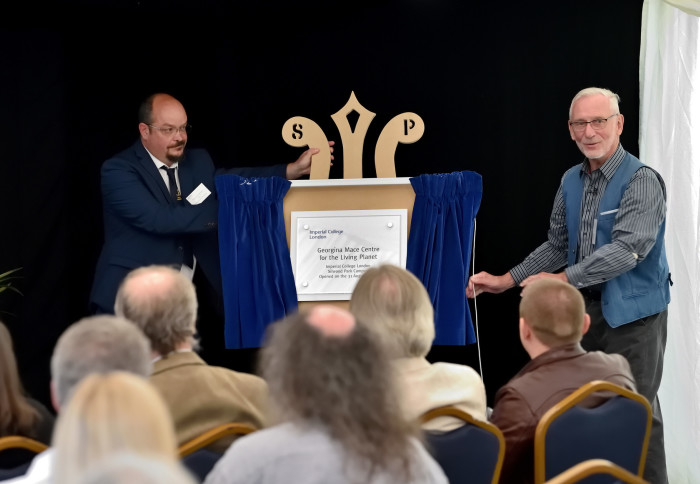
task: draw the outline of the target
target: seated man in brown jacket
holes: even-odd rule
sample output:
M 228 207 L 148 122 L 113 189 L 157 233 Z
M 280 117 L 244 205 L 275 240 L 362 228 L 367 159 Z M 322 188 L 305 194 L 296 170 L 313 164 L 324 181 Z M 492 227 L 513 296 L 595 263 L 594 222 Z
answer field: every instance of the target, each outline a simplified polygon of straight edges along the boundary
M 531 483 L 534 478 L 533 459 L 533 445 L 535 429 L 540 418 L 554 405 L 586 383 L 595 380 L 606 380 L 636 392 L 635 383 L 627 360 L 621 355 L 604 353 L 599 351 L 587 352 L 580 345 L 581 338 L 590 326 L 590 317 L 586 314 L 583 297 L 577 289 L 568 283 L 552 279 L 541 279 L 530 284 L 523 290 L 520 311 L 519 329 L 521 342 L 531 359 L 527 365 L 497 392 L 491 419 L 503 432 L 506 440 L 506 453 L 500 483 Z M 594 406 L 602 402 L 591 399 L 584 403 Z
M 154 359 L 153 372 L 149 379 L 162 395 L 173 416 L 178 446 L 208 430 L 225 423 L 238 422 L 246 423 L 258 428 L 265 426 L 268 391 L 266 382 L 256 375 L 238 372 L 225 368 L 207 365 L 196 353 L 197 346 L 195 325 L 198 305 L 195 288 L 191 281 L 177 270 L 164 266 L 146 266 L 131 271 L 120 285 L 115 302 L 115 313 L 130 320 L 142 329 L 150 341 Z M 212 450 L 223 452 L 232 443 L 230 438 L 221 440 L 211 446 Z

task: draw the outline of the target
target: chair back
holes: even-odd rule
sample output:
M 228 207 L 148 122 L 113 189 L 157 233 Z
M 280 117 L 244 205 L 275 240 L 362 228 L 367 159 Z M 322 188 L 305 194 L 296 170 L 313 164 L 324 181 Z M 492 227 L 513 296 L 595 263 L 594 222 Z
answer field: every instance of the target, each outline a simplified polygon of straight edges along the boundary
M 462 420 L 466 423 L 458 428 L 447 432 L 425 431 L 425 439 L 428 450 L 442 468 L 451 484 L 467 483 L 474 484 L 496 484 L 499 479 L 505 453 L 505 441 L 502 432 L 493 424 L 475 419 L 467 413 L 453 406 L 445 406 L 428 411 L 420 418 L 423 423 L 435 418 L 445 416 L 452 416 Z
M 220 425 L 209 430 L 181 445 L 178 450 L 182 464 L 203 482 L 206 476 L 223 454 L 205 448 L 220 439 L 232 435 L 245 435 L 258 430 L 249 424 L 233 422 Z
M 22 449 L 30 451 L 36 454 L 42 452 L 48 448 L 46 444 L 30 438 L 22 436 L 5 436 L 0 438 L 0 451 L 4 451 L 10 449 Z
M 0 437 L 0 481 L 4 480 L 24 474 L 30 465 L 32 460 L 36 454 L 42 452 L 48 448 L 46 444 L 27 437 L 15 435 L 11 436 Z
M 607 481 L 610 482 L 632 484 L 650 484 L 648 481 L 607 460 L 601 459 L 592 459 L 577 464 L 564 472 L 549 480 L 544 484 L 570 484 L 588 482 L 591 476 L 604 476 L 611 480 Z
M 633 474 L 642 476 L 646 457 L 651 427 L 651 408 L 648 401 L 641 395 L 607 381 L 593 381 L 584 385 L 550 409 L 540 420 L 536 428 L 534 446 L 535 484 L 541 484 L 581 462 L 593 459 L 605 459 Z M 603 403 L 597 407 L 589 408 L 579 404 L 598 391 L 611 396 Z M 614 482 L 608 478 L 591 478 L 585 482 Z

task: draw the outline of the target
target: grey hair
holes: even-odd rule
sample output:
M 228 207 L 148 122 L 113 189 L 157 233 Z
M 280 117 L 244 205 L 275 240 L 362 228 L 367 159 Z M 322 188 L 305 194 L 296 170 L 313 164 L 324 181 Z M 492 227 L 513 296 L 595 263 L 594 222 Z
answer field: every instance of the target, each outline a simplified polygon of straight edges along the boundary
M 117 370 L 127 371 L 147 378 L 152 373 L 152 361 L 150 347 L 148 340 L 141 330 L 128 320 L 112 315 L 99 315 L 84 318 L 68 327 L 58 339 L 51 360 L 51 373 L 58 403 L 60 407 L 64 406 L 78 383 L 90 373 L 106 373 Z
M 378 470 L 387 470 L 404 479 L 396 478 L 402 482 L 410 481 L 413 457 L 410 437 L 420 437 L 418 423 L 407 420 L 400 411 L 399 396 L 390 361 L 381 342 L 367 326 L 358 322 L 350 334 L 343 336 L 327 336 L 310 324 L 306 313 L 290 316 L 269 326 L 266 335 L 266 343 L 260 354 L 260 367 L 263 377 L 268 383 L 273 408 L 279 420 L 304 424 L 320 423 L 333 439 L 342 446 L 348 459 L 368 470 L 369 475 Z
M 176 350 L 178 345 L 185 342 L 189 343 L 196 349 L 195 329 L 198 307 L 196 291 L 192 282 L 180 272 L 168 266 L 151 265 L 132 270 L 121 283 L 115 299 L 115 314 L 133 322 L 144 332 L 149 339 L 153 350 L 163 356 Z
M 620 96 L 608 89 L 596 87 L 589 87 L 583 89 L 576 94 L 572 100 L 569 110 L 569 119 L 571 119 L 573 106 L 575 102 L 584 97 L 598 94 L 606 96 L 609 100 L 611 110 L 616 114 L 620 112 L 619 108 L 619 104 L 621 101 Z

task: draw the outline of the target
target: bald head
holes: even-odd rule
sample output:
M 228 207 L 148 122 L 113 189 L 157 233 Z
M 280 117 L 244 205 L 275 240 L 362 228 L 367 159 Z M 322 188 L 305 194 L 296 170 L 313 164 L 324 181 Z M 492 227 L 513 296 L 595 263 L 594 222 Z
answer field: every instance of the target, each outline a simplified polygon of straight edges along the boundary
M 554 279 L 540 279 L 526 286 L 523 291 L 519 309 L 520 316 L 533 331 L 540 342 L 549 348 L 580 342 L 584 330 L 585 312 L 585 304 L 581 294 L 573 285 Z
M 156 295 L 170 292 L 176 284 L 177 279 L 180 272 L 166 266 L 154 266 L 136 269 L 129 274 L 125 280 L 125 289 L 132 294 L 134 298 L 138 298 L 143 300 L 152 298 Z
M 194 338 L 198 306 L 195 287 L 190 280 L 178 271 L 170 267 L 157 265 L 138 268 L 130 272 L 121 284 L 115 299 L 115 313 L 135 323 L 148 337 L 155 352 L 164 355 L 183 347 L 190 347 L 195 343 Z
M 162 162 L 169 166 L 182 160 L 184 156 L 184 149 L 187 142 L 187 130 L 188 120 L 186 112 L 182 104 L 170 94 L 158 93 L 150 96 L 142 103 L 139 109 L 139 129 L 142 143 L 149 153 Z
M 313 308 L 310 312 L 306 320 L 308 324 L 320 331 L 322 335 L 329 337 L 346 337 L 355 329 L 355 318 L 348 312 L 334 306 L 328 305 L 320 305 Z

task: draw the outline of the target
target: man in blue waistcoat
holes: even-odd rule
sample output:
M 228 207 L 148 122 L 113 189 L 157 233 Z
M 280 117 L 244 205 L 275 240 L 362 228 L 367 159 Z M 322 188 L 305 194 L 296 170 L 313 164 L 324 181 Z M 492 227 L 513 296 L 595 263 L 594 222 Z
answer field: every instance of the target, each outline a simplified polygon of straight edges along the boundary
M 569 133 L 585 157 L 584 162 L 569 169 L 563 176 L 554 201 L 547 241 L 507 273 L 499 276 L 482 271 L 470 278 L 466 291 L 468 298 L 484 292 L 500 293 L 516 285 L 523 287 L 540 278 L 555 278 L 572 284 L 583 293 L 591 320 L 590 331 L 583 337 L 582 346 L 587 350 L 622 354 L 629 362 L 639 392 L 650 401 L 653 411 L 652 430 L 644 477 L 654 484 L 667 483 L 661 409 L 657 395 L 662 373 L 667 331 L 667 307 L 670 301 L 670 276 L 664 245 L 666 200 L 665 185 L 660 175 L 624 150 L 620 142 L 624 119 L 619 110 L 619 96 L 609 90 L 593 87 L 581 90 L 573 99 L 569 111 Z

